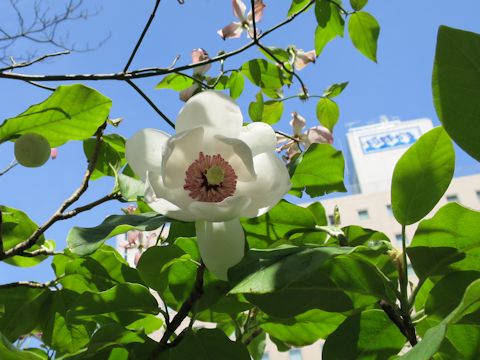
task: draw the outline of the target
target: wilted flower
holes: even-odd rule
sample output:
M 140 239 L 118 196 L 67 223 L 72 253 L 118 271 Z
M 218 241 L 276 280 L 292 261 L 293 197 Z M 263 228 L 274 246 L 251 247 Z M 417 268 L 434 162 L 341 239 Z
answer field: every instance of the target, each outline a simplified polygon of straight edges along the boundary
M 277 134 L 277 142 L 280 146 L 277 148 L 277 152 L 286 151 L 284 158 L 288 163 L 294 156 L 302 151 L 302 146 L 306 150 L 312 143 L 320 143 L 333 144 L 333 137 L 330 131 L 326 128 L 322 126 L 317 126 L 309 128 L 307 131 L 302 133 L 302 131 L 306 124 L 306 119 L 296 112 L 293 112 L 290 124 L 293 130 L 293 134 L 289 137 Z
M 201 48 L 192 50 L 191 56 L 192 58 L 192 63 L 195 64 L 210 59 L 207 51 Z M 181 91 L 179 95 L 180 99 L 185 102 L 196 92 L 199 87 L 199 85 L 196 81 L 192 86 L 186 89 Z M 193 72 L 194 76 L 201 77 L 211 68 L 211 63 L 205 65 L 193 68 Z
M 171 218 L 182 221 L 195 221 L 197 238 L 202 258 L 207 268 L 221 279 L 227 279 L 227 270 L 240 261 L 244 254 L 245 236 L 238 217 L 255 217 L 265 213 L 279 201 L 290 188 L 290 178 L 282 161 L 275 154 L 276 140 L 274 130 L 266 123 L 253 123 L 242 127 L 243 119 L 239 106 L 225 94 L 212 91 L 205 91 L 192 97 L 179 113 L 176 124 L 177 133 L 172 137 L 156 129 L 145 129 L 135 134 L 126 144 L 126 156 L 131 167 L 146 183 L 145 200 L 152 209 Z
M 233 22 L 223 28 L 217 32 L 224 40 L 228 38 L 236 38 L 240 37 L 243 31 L 247 30 L 250 37 L 253 38 L 253 15 L 256 23 L 260 21 L 263 15 L 263 10 L 266 6 L 262 0 L 255 0 L 253 14 L 251 9 L 245 17 L 246 6 L 242 0 L 232 0 L 232 4 L 234 15 L 239 21 L 237 22 Z

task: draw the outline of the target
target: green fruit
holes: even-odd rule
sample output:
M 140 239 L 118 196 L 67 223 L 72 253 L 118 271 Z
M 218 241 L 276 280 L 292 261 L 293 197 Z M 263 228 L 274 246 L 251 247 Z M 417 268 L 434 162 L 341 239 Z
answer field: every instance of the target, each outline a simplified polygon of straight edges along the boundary
M 26 167 L 37 167 L 41 166 L 48 160 L 50 156 L 51 150 L 50 144 L 46 138 L 38 134 L 32 133 L 28 133 L 19 137 L 16 141 L 14 147 L 14 151 L 15 157 L 18 163 Z

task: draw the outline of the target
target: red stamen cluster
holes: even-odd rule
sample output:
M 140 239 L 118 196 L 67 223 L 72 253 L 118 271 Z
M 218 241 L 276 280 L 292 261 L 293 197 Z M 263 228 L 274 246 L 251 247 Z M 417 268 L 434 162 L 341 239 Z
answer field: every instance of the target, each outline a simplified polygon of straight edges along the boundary
M 199 158 L 190 165 L 186 171 L 186 175 L 184 189 L 189 191 L 189 196 L 197 201 L 206 202 L 221 202 L 226 198 L 233 195 L 236 189 L 237 176 L 234 170 L 230 164 L 222 158 L 221 154 L 213 155 L 205 155 L 200 151 Z M 213 167 L 219 167 L 224 173 L 224 178 L 222 182 L 218 184 L 209 184 L 207 177 L 207 171 Z

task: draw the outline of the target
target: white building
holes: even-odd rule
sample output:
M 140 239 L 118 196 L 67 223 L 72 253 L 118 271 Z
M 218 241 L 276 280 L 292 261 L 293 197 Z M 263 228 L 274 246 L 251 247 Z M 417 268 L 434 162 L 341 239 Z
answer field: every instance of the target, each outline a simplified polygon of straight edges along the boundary
M 433 128 L 431 120 L 425 118 L 406 121 L 383 119 L 378 123 L 349 129 L 347 136 L 347 149 L 344 149 L 346 164 L 346 180 L 349 184 L 350 192 L 345 196 L 332 197 L 321 201 L 325 209 L 330 223 L 333 223 L 333 213 L 335 205 L 339 207 L 341 218 L 341 226 L 356 225 L 377 230 L 386 234 L 395 246 L 401 249 L 401 227 L 394 219 L 391 208 L 390 191 L 390 185 L 395 164 L 408 148 L 412 144 L 422 135 Z M 465 206 L 480 210 L 480 174 L 476 174 L 453 179 L 446 193 L 432 213 L 448 202 L 457 201 Z M 272 342 L 268 341 L 263 360 L 320 360 L 321 356 L 323 341 L 319 341 L 309 346 L 280 353 Z M 132 266 L 138 256 L 130 252 L 128 238 L 121 235 L 117 237 L 120 249 Z M 407 227 L 407 241 L 413 238 L 417 223 Z M 155 236 L 147 234 L 142 237 L 150 240 Z

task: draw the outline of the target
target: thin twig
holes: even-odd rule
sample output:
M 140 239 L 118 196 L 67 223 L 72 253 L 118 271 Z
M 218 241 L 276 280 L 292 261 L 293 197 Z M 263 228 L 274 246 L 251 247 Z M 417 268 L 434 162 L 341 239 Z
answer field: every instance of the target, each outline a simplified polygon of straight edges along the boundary
M 2 232 L 3 218 L 2 214 L 2 210 L 0 207 L 0 256 L 3 255 L 4 251 L 3 238 Z
M 56 280 L 45 283 L 43 283 L 31 281 L 22 281 L 9 283 L 0 285 L 0 288 L 11 288 L 20 287 L 41 288 L 48 288 L 52 286 L 57 282 L 55 281 Z
M 18 165 L 18 162 L 15 160 L 13 160 L 7 168 L 0 172 L 0 176 L 2 176 L 12 169 L 17 165 Z
M 64 218 L 64 211 L 73 204 L 84 194 L 88 187 L 90 178 L 94 170 L 103 140 L 102 137 L 105 123 L 97 130 L 96 137 L 96 143 L 94 151 L 91 158 L 89 160 L 87 169 L 85 173 L 80 187 L 75 190 L 71 196 L 63 202 L 57 211 L 41 226 L 32 233 L 28 239 L 7 250 L 2 254 L 0 254 L 0 260 L 6 259 L 19 254 L 32 247 L 44 232 L 56 222 Z
M 33 75 L 10 72 L 0 72 L 0 78 L 14 79 L 28 81 L 76 81 L 81 80 L 86 81 L 115 80 L 124 81 L 134 79 L 151 77 L 168 74 L 191 69 L 224 60 L 243 52 L 257 44 L 253 40 L 245 45 L 237 49 L 230 52 L 223 53 L 219 55 L 203 61 L 173 68 L 148 68 L 131 71 L 106 74 L 75 74 L 53 75 Z M 298 16 L 310 8 L 315 2 L 315 0 L 311 0 L 304 7 L 281 22 L 261 34 L 256 37 L 258 41 L 272 32 L 282 27 L 291 22 Z
M 45 90 L 52 91 L 52 92 L 56 90 L 56 88 L 51 87 L 41 84 L 38 83 L 33 81 L 28 81 L 26 82 L 32 85 Z
M 153 10 L 141 34 L 132 52 L 122 72 L 126 72 L 131 64 L 143 40 L 154 18 L 156 14 L 156 12 L 161 1 L 162 0 L 156 0 L 156 2 Z
M 18 256 L 27 257 L 47 256 L 63 255 L 63 252 L 57 252 L 47 249 L 43 248 L 30 252 L 22 252 L 18 254 Z
M 10 66 L 2 68 L 0 68 L 0 72 L 3 71 L 7 71 L 12 70 L 18 68 L 27 67 L 32 65 L 38 62 L 40 62 L 48 58 L 55 57 L 68 54 L 71 52 L 67 50 L 64 51 L 58 52 L 43 55 L 30 61 L 26 61 L 19 63 L 15 63 Z
M 186 301 L 182 305 L 180 309 L 169 324 L 166 329 L 160 341 L 157 346 L 152 352 L 149 357 L 150 360 L 156 359 L 159 354 L 169 347 L 169 343 L 168 342 L 170 338 L 188 315 L 190 311 L 203 294 L 203 278 L 205 270 L 205 265 L 202 263 L 197 270 L 196 278 L 193 289 Z
M 174 130 L 175 128 L 175 124 L 161 111 L 145 93 L 137 86 L 133 83 L 133 81 L 127 79 L 126 81 L 132 88 L 136 90 L 138 94 L 142 96 L 151 107 L 163 118 L 165 122 L 167 122 Z

